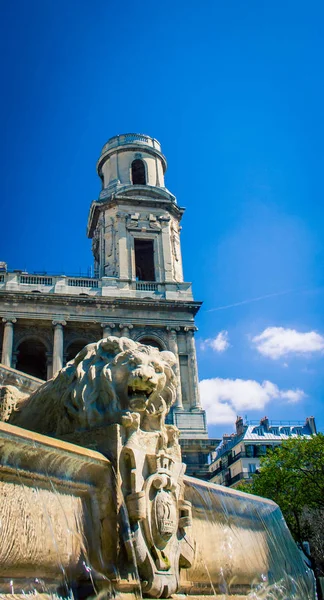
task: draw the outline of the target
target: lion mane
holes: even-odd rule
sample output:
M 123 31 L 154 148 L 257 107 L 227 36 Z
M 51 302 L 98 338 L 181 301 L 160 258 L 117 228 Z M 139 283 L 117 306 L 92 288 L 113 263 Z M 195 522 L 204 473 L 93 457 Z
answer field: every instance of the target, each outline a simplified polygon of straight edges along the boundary
M 123 415 L 138 412 L 146 429 L 151 422 L 154 430 L 154 419 L 163 419 L 176 399 L 176 378 L 172 368 L 176 360 L 173 353 L 145 345 L 124 337 L 119 338 L 111 336 L 94 343 L 88 344 L 59 372 L 29 397 L 18 400 L 11 413 L 6 420 L 10 423 L 36 432 L 58 437 L 65 434 L 110 424 L 122 422 Z

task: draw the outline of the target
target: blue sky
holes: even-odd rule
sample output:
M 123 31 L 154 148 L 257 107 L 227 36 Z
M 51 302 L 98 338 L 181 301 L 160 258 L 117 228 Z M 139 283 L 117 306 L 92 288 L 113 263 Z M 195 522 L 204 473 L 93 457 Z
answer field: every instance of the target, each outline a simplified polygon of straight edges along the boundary
M 182 248 L 186 281 L 194 281 L 195 299 L 205 301 L 197 319 L 197 343 L 202 393 L 209 417 L 211 434 L 216 435 L 233 429 L 233 416 L 238 412 L 249 418 L 298 419 L 314 414 L 320 428 L 324 428 L 323 405 L 324 291 L 323 124 L 324 86 L 323 82 L 324 8 L 321 2 L 208 1 L 118 2 L 73 0 L 22 0 L 1 3 L 1 101 L 1 223 L 0 256 L 10 267 L 74 273 L 87 270 L 92 263 L 89 240 L 84 236 L 89 205 L 101 188 L 94 166 L 106 139 L 120 132 L 144 132 L 159 139 L 169 162 L 166 184 L 187 210 L 183 220 Z

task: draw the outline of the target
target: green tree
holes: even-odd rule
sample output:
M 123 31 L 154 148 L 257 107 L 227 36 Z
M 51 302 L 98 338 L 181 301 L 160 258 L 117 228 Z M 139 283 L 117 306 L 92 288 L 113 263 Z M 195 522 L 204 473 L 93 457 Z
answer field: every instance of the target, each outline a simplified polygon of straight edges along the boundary
M 244 484 L 239 487 L 242 491 L 269 498 L 276 502 L 280 508 L 295 540 L 300 543 L 306 540 L 310 541 L 312 558 L 315 562 L 319 574 L 324 575 L 324 528 L 323 524 L 324 506 L 324 434 L 313 435 L 310 439 L 300 437 L 284 441 L 282 445 L 268 452 L 266 456 L 261 458 L 259 473 L 255 474 L 251 484 Z

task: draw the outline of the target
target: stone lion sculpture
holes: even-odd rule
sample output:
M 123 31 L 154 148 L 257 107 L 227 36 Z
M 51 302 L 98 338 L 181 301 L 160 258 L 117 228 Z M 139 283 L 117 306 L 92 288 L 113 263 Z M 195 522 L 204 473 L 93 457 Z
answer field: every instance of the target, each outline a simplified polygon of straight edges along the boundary
M 160 430 L 166 414 L 175 400 L 176 393 L 175 376 L 172 367 L 176 360 L 174 354 L 141 344 L 124 337 L 119 338 L 112 336 L 85 346 L 71 362 L 30 396 L 18 399 L 9 416 L 5 419 L 10 423 L 36 432 L 54 436 L 58 436 L 103 425 L 131 421 L 135 416 L 139 426 L 144 430 L 149 431 Z

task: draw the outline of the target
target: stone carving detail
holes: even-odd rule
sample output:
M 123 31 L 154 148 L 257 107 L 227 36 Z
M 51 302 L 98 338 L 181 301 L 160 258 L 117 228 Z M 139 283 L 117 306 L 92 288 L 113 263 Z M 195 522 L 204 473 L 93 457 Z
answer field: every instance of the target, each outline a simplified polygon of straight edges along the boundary
M 2 407 L 2 418 L 13 424 L 41 433 L 61 437 L 81 431 L 84 440 L 85 432 L 99 426 L 113 425 L 119 433 L 122 444 L 115 456 L 120 483 L 121 500 L 125 500 L 129 519 L 128 536 L 123 540 L 131 563 L 135 557 L 143 592 L 153 597 L 168 597 L 179 589 L 179 569 L 191 567 L 194 556 L 194 544 L 190 537 L 191 525 L 191 503 L 184 500 L 184 489 L 183 478 L 186 466 L 182 463 L 179 441 L 179 431 L 174 425 L 165 425 L 165 418 L 176 397 L 176 378 L 173 369 L 177 359 L 173 353 L 141 344 L 125 337 L 118 338 L 111 336 L 96 343 L 88 344 L 67 366 L 30 396 L 6 393 Z
M 158 215 L 142 213 L 129 213 L 126 218 L 126 228 L 129 230 L 136 230 L 140 229 L 141 230 L 152 229 L 157 231 L 161 230 L 161 225 L 160 221 L 163 217 Z
M 4 385 L 0 387 L 0 420 L 6 422 L 8 421 L 10 416 L 13 411 L 17 410 L 17 406 L 18 402 L 28 397 L 28 394 L 23 393 L 16 387 L 12 385 Z M 19 386 L 19 380 L 17 377 L 17 386 Z
M 194 544 L 190 538 L 191 516 L 191 504 L 183 499 L 183 485 L 182 481 L 185 467 L 181 462 L 179 445 L 177 439 L 168 446 L 168 441 L 174 435 L 173 426 L 164 425 L 164 432 L 159 433 L 165 441 L 156 455 L 153 440 L 144 442 L 141 431 L 133 432 L 123 450 L 121 461 L 132 465 L 131 478 L 131 493 L 125 496 L 132 533 L 132 546 L 128 549 L 134 551 L 141 580 L 143 593 L 156 597 L 167 597 L 176 592 L 179 586 L 179 567 L 187 568 L 191 566 L 194 556 Z M 139 476 L 147 470 L 147 476 Z M 151 438 L 153 434 L 145 434 Z
M 41 433 L 57 436 L 83 429 L 121 422 L 122 417 L 130 411 L 139 413 L 141 418 L 141 428 L 145 431 L 161 429 L 161 423 L 167 411 L 175 400 L 175 377 L 172 367 L 175 361 L 174 355 L 169 352 L 160 352 L 155 348 L 143 345 L 124 337 L 119 338 L 111 336 L 98 342 L 85 346 L 72 361 L 53 378 L 43 385 L 25 401 L 18 404 L 18 410 L 10 415 L 10 423 Z
M 96 228 L 95 228 L 92 240 L 92 251 L 94 258 L 95 264 L 99 265 L 100 259 L 100 247 L 99 249 L 100 243 L 100 234 L 98 226 L 98 224 Z
M 123 424 L 127 432 L 127 438 L 120 459 L 120 470 L 123 482 L 123 489 L 130 522 L 131 535 L 127 546 L 130 561 L 134 553 L 142 584 L 142 592 L 152 597 L 168 597 L 179 589 L 179 567 L 188 568 L 192 565 L 194 557 L 194 544 L 190 535 L 192 520 L 190 502 L 184 500 L 183 477 L 186 467 L 181 461 L 181 454 L 179 442 L 179 431 L 174 425 L 165 425 L 165 416 L 167 411 L 163 409 L 163 417 L 160 422 L 160 428 L 153 432 L 148 431 L 144 434 L 140 426 L 140 418 L 136 413 L 128 417 L 124 417 Z
M 105 263 L 105 267 L 104 272 L 105 276 L 117 276 L 116 265 L 116 242 L 115 238 L 116 236 L 114 218 L 109 218 L 105 228 L 105 237 L 104 244 L 105 248 L 104 251 L 105 257 L 104 259 Z
M 182 279 L 181 259 L 180 244 L 180 229 L 179 224 L 172 220 L 170 225 L 171 229 L 171 239 L 173 259 L 173 276 L 176 281 L 181 281 Z
M 103 264 L 104 254 L 104 248 L 103 231 L 105 223 L 105 217 L 104 213 L 100 213 L 96 227 L 93 234 L 92 245 L 92 250 L 94 258 L 95 268 L 95 272 L 96 276 L 101 276 L 100 269 L 100 265 Z

